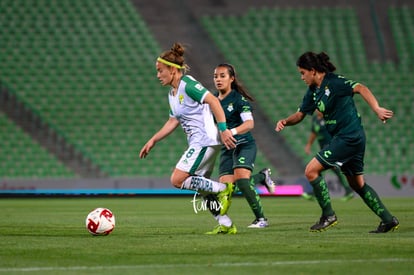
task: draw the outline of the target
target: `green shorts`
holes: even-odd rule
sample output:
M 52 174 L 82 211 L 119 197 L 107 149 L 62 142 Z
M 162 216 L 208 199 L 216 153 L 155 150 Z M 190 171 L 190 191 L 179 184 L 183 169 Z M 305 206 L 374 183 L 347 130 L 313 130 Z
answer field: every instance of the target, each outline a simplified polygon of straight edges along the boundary
M 319 151 L 315 157 L 323 166 L 324 168 L 328 169 L 336 166 L 340 168 L 342 172 L 346 175 L 358 175 L 363 174 L 364 170 L 364 159 L 366 139 L 365 135 L 364 130 L 360 130 L 357 136 L 350 138 L 334 136 L 328 145 L 324 147 L 321 151 Z
M 233 175 L 234 168 L 244 168 L 252 171 L 254 167 L 254 163 L 256 158 L 257 149 L 255 141 L 251 141 L 246 143 L 240 144 L 234 149 L 228 150 L 223 146 L 221 150 L 220 155 L 219 175 L 220 177 L 224 175 Z

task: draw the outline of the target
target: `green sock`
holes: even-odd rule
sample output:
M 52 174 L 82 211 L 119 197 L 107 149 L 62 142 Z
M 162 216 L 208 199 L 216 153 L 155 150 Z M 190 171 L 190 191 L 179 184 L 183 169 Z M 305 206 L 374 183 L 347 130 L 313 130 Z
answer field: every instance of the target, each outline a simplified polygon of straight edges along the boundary
M 319 177 L 309 183 L 313 186 L 314 194 L 322 210 L 322 216 L 327 217 L 325 216 L 330 216 L 335 214 L 334 210 L 332 209 L 330 197 L 328 188 L 326 183 L 323 177 L 319 175 Z
M 354 191 L 352 189 L 349 185 L 346 178 L 339 168 L 338 167 L 334 167 L 333 170 L 334 172 L 337 176 L 341 184 L 344 188 L 345 190 L 345 194 L 348 194 Z
M 246 199 L 256 218 L 264 218 L 263 208 L 261 202 L 259 195 L 253 185 L 250 184 L 250 180 L 245 178 L 243 179 L 236 180 L 236 185 L 239 189 Z
M 265 179 L 265 175 L 262 173 L 258 173 L 256 174 L 251 176 L 250 179 L 250 184 L 254 186 L 255 185 L 264 181 Z
M 357 192 L 361 197 L 365 203 L 376 215 L 380 217 L 382 221 L 387 223 L 392 221 L 392 216 L 390 212 L 386 209 L 378 195 L 372 187 L 365 183 L 362 189 L 358 190 L 357 191 Z

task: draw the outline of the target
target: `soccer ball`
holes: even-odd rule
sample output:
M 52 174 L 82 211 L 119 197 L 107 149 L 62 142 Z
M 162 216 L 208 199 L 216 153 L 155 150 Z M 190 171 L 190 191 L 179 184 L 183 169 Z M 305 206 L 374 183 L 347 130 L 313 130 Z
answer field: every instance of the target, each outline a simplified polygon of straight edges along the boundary
M 115 226 L 115 217 L 114 215 L 109 209 L 105 208 L 96 208 L 87 215 L 86 222 L 86 227 L 89 232 L 93 235 L 106 235 L 110 234 L 113 230 Z

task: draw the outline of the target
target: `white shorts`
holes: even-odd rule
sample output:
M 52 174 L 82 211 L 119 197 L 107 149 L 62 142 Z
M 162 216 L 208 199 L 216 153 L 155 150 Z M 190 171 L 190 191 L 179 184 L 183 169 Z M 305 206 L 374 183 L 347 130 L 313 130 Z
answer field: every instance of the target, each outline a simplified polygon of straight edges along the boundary
M 180 170 L 188 173 L 191 175 L 195 175 L 202 176 L 208 178 L 210 177 L 213 171 L 216 159 L 219 154 L 222 145 L 214 145 L 216 146 L 200 147 L 189 147 L 183 154 L 175 167 Z

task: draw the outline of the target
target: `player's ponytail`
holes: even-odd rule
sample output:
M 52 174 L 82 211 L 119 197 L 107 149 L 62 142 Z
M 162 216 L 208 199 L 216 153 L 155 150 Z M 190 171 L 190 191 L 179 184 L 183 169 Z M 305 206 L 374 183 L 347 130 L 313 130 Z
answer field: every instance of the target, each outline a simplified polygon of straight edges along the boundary
M 316 71 L 321 72 L 327 73 L 332 72 L 336 70 L 336 68 L 330 61 L 330 57 L 324 52 L 317 54 L 313 52 L 306 52 L 299 57 L 296 63 L 297 66 L 304 69 L 309 70 L 315 69 Z
M 176 42 L 177 43 L 174 43 L 170 50 L 164 52 L 158 57 L 157 61 L 161 62 L 169 66 L 175 67 L 182 70 L 187 71 L 189 70 L 189 66 L 185 63 L 184 55 L 185 51 L 185 47 L 180 43 Z
M 318 54 L 317 55 L 321 68 L 325 71 L 322 72 L 326 72 L 326 73 L 335 71 L 336 69 L 336 68 L 330 61 L 330 57 L 324 52 L 322 52 Z

